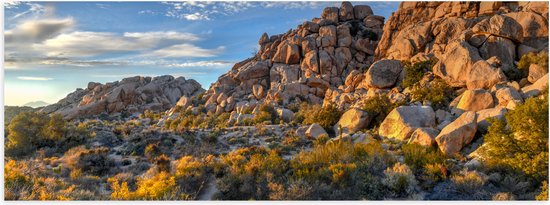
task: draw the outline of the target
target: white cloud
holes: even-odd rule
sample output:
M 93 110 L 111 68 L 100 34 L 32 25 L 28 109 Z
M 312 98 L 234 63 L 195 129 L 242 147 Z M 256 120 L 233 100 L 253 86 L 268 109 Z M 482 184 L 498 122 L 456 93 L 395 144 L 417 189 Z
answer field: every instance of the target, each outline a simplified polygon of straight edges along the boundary
M 224 61 L 199 61 L 195 62 L 191 62 L 177 63 L 173 63 L 167 64 L 167 67 L 218 67 L 231 66 L 235 63 Z
M 143 56 L 151 56 L 165 58 L 191 57 L 212 57 L 224 51 L 225 47 L 221 46 L 217 48 L 213 49 L 209 49 L 201 48 L 191 44 L 179 44 L 168 47 L 156 50 L 149 53 L 144 54 Z
M 17 79 L 31 81 L 49 81 L 54 79 L 52 78 L 42 77 L 38 77 L 24 76 L 18 76 Z
M 4 3 L 4 7 L 7 9 L 17 8 L 20 4 L 21 5 L 22 2 L 19 1 L 7 0 Z

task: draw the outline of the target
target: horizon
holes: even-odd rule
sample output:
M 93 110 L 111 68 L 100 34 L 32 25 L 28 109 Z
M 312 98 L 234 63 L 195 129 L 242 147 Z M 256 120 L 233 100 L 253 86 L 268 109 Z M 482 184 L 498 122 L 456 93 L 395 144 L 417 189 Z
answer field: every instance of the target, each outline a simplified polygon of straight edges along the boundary
M 261 35 L 265 32 L 271 35 L 279 34 L 295 28 L 303 22 L 320 16 L 323 9 L 328 6 L 339 6 L 340 2 L 15 2 L 6 2 L 4 11 L 5 49 L 4 60 L 5 76 L 5 95 L 4 106 L 20 106 L 30 102 L 41 101 L 48 103 L 55 103 L 78 88 L 85 88 L 88 82 L 96 82 L 103 83 L 117 81 L 127 77 L 171 75 L 196 80 L 206 90 L 223 74 L 230 70 L 233 65 L 251 56 L 259 47 L 257 43 Z M 400 2 L 395 1 L 351 2 L 355 5 L 370 5 L 376 15 L 384 16 L 387 20 L 391 13 L 396 10 Z

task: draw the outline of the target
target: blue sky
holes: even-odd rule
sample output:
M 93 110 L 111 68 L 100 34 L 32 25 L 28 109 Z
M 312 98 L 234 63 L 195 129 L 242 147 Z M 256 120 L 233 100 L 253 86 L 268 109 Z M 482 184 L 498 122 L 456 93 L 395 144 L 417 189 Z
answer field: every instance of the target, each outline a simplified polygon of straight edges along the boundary
M 21 105 L 28 102 L 41 100 L 50 103 L 54 103 L 76 89 L 85 87 L 89 81 L 105 83 L 136 75 L 148 76 L 171 75 L 195 79 L 206 89 L 222 74 L 228 71 L 234 64 L 251 56 L 254 50 L 258 48 L 257 42 L 262 33 L 266 32 L 271 35 L 282 33 L 295 28 L 304 21 L 320 16 L 323 8 L 327 6 L 339 6 L 340 2 L 13 2 L 4 3 L 4 39 L 5 105 Z M 399 2 L 351 2 L 355 5 L 362 4 L 370 5 L 376 15 L 388 17 L 397 9 Z

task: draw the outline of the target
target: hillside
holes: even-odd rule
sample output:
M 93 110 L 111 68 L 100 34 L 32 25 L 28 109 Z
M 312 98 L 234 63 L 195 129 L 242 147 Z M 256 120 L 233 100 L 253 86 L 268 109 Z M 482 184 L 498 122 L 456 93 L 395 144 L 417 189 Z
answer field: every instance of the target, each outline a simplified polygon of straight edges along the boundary
M 527 200 L 548 200 L 548 2 L 403 2 L 387 21 L 368 6 L 342 2 L 340 7 L 326 7 L 320 15 L 283 34 L 263 34 L 258 41 L 260 48 L 255 55 L 236 64 L 206 91 L 194 80 L 169 76 L 128 78 L 107 84 L 89 83 L 87 88 L 77 90 L 58 102 L 40 110 L 17 115 L 6 128 L 6 199 L 21 200 L 198 200 Z

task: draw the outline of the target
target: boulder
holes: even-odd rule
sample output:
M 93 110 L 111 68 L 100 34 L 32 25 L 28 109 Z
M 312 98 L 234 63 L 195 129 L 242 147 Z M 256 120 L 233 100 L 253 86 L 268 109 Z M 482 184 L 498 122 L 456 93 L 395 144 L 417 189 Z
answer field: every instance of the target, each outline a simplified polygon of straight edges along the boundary
M 337 31 L 335 26 L 333 25 L 329 25 L 327 26 L 321 26 L 319 30 L 319 36 L 321 44 L 320 43 L 321 47 L 332 47 L 336 46 L 337 40 Z
M 501 15 L 495 15 L 490 18 L 487 18 L 478 23 L 471 29 L 474 34 L 489 34 L 506 38 L 516 42 L 521 42 L 523 39 L 523 29 L 521 25 L 514 19 L 507 16 Z
M 411 135 L 411 136 L 408 142 L 409 144 L 414 143 L 429 147 L 435 145 L 436 143 L 435 139 L 437 136 L 439 132 L 439 130 L 432 128 L 417 128 Z
M 500 60 L 503 65 L 507 65 L 512 66 L 516 57 L 516 47 L 514 43 L 510 40 L 506 38 L 494 36 L 489 36 L 481 46 L 479 49 L 480 54 L 483 59 L 488 59 L 491 57 L 496 56 Z
M 326 7 L 325 9 L 324 7 L 322 14 L 321 13 L 321 18 L 332 22 L 335 23 L 339 21 L 339 9 L 336 7 Z
M 178 101 L 176 104 L 176 106 L 179 106 L 185 109 L 186 108 L 190 105 L 191 105 L 192 101 L 190 98 L 191 97 L 186 96 L 182 96 Z
M 543 90 L 548 89 L 548 73 L 543 76 L 544 77 L 539 78 L 536 82 L 531 85 L 526 86 L 521 89 L 522 97 L 525 99 L 530 98 L 528 97 L 538 96 Z
M 446 46 L 445 53 L 442 57 L 441 61 L 436 64 L 433 69 L 434 74 L 442 78 L 450 85 L 456 87 L 461 87 L 465 86 L 474 63 L 475 63 L 482 59 L 479 55 L 478 50 L 465 41 L 454 41 Z
M 311 125 L 310 125 L 308 129 L 306 130 L 305 135 L 308 137 L 316 139 L 324 135 L 328 136 L 328 134 L 323 128 L 323 127 L 316 123 L 315 123 Z
M 379 88 L 389 88 L 393 86 L 396 82 L 398 78 L 402 71 L 402 65 L 400 61 L 396 60 L 379 60 L 372 65 L 365 74 L 364 82 L 368 87 Z
M 370 15 L 373 15 L 373 12 L 370 6 L 364 5 L 357 5 L 353 7 L 354 15 L 355 19 L 361 20 Z
M 543 45 L 546 44 L 547 46 L 548 38 L 548 21 L 546 16 L 546 18 L 538 14 L 531 12 L 512 12 L 504 15 L 513 19 L 521 26 L 522 30 L 523 38 L 524 38 L 522 43 L 532 47 L 540 49 L 544 47 Z M 546 9 L 548 9 L 548 5 L 546 5 Z
M 352 37 L 350 33 L 350 30 L 348 26 L 344 24 L 340 25 L 339 25 L 336 27 L 337 31 L 337 43 L 339 47 L 349 47 L 352 43 Z
M 277 108 L 276 110 L 278 117 L 284 121 L 284 122 L 288 122 L 292 121 L 294 117 L 294 113 L 290 110 L 285 108 Z
M 465 112 L 459 117 L 454 121 L 441 130 L 440 134 L 436 137 L 436 141 L 438 145 L 440 150 L 448 156 L 452 156 L 459 152 L 462 148 L 470 143 L 473 139 L 477 130 L 477 120 L 475 112 Z
M 469 73 L 468 74 L 469 78 L 466 79 L 466 85 L 469 90 L 478 89 L 489 89 L 496 84 L 503 81 L 506 81 L 507 79 L 505 75 L 500 68 L 492 67 L 488 62 L 483 60 L 480 60 L 473 64 Z
M 310 70 L 316 73 L 320 73 L 319 66 L 319 60 L 317 51 L 314 50 L 307 53 L 306 54 L 302 63 L 302 68 Z
M 528 78 L 527 78 L 529 82 L 534 83 L 543 76 L 548 73 L 548 68 L 545 68 L 537 64 L 532 64 L 529 66 L 528 73 L 529 71 Z
M 514 89 L 513 89 L 509 87 L 502 87 L 504 88 L 497 89 L 496 93 L 495 91 L 495 96 L 498 102 L 498 106 L 505 107 L 509 107 L 507 106 L 511 103 L 518 105 L 523 103 L 523 99 L 520 93 Z
M 497 10 L 502 6 L 503 2 L 498 2 L 486 1 L 482 1 L 484 2 L 480 2 L 479 11 L 479 15 L 491 15 L 495 13 L 495 11 L 499 11 Z
M 477 111 L 489 108 L 493 108 L 494 106 L 494 102 L 493 97 L 490 92 L 487 91 L 482 89 L 477 89 L 475 90 L 467 90 L 463 93 L 457 106 L 457 108 L 466 111 Z
M 487 109 L 481 110 L 476 112 L 477 116 L 477 123 L 478 129 L 479 131 L 484 133 L 488 131 L 488 126 L 489 128 L 490 124 L 487 120 L 490 118 L 493 118 L 501 120 L 505 120 L 505 113 L 507 113 L 507 109 L 505 108 L 490 108 L 492 109 Z
M 259 85 L 253 85 L 252 88 L 253 94 L 256 98 L 257 99 L 263 99 L 266 95 L 266 93 L 263 86 Z
M 391 111 L 381 124 L 379 128 L 379 135 L 387 137 L 394 138 L 402 140 L 407 140 L 411 136 L 412 132 L 418 128 L 427 127 L 436 127 L 435 118 L 435 114 L 433 110 L 430 106 L 401 106 Z
M 353 20 L 354 18 L 354 8 L 352 4 L 349 2 L 345 1 L 341 3 L 341 5 L 339 13 L 339 19 L 340 21 L 344 21 Z
M 340 130 L 341 132 L 350 134 L 358 131 L 367 127 L 370 121 L 368 113 L 362 110 L 356 108 L 352 108 L 347 111 L 343 114 L 338 122 L 334 125 L 334 129 L 335 133 L 340 134 Z M 342 130 L 339 129 L 341 128 Z

